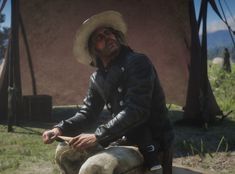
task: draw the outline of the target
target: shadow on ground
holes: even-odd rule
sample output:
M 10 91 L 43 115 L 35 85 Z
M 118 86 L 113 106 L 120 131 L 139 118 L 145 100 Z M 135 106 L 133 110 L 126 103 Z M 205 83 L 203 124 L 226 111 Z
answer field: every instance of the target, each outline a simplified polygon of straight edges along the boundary
M 214 123 L 210 125 L 205 130 L 205 126 L 191 123 L 189 122 L 182 122 L 183 116 L 183 112 L 176 110 L 172 110 L 169 112 L 169 116 L 173 124 L 175 132 L 175 141 L 174 145 L 175 149 L 175 157 L 181 157 L 194 155 L 198 154 L 200 157 L 206 154 L 212 154 L 215 152 L 227 152 L 235 150 L 235 122 L 232 118 L 228 117 L 222 121 L 218 120 Z M 77 108 L 71 107 L 69 108 L 61 107 L 59 108 L 53 109 L 52 118 L 52 122 L 48 123 L 36 122 L 21 122 L 17 125 L 22 128 L 23 128 L 21 132 L 15 132 L 13 133 L 28 134 L 36 134 L 41 135 L 42 131 L 40 130 L 35 130 L 35 128 L 44 129 L 44 130 L 52 128 L 53 126 L 61 120 L 63 120 L 72 116 L 77 112 Z M 107 111 L 103 111 L 96 123 L 84 127 L 89 127 L 91 132 L 97 127 L 97 125 L 108 120 L 111 117 Z M 5 124 L 6 128 L 7 126 L 6 122 Z
M 207 153 L 207 154 L 211 155 L 215 152 L 227 152 L 235 150 L 235 134 L 232 132 L 235 132 L 235 120 L 233 120 L 231 116 L 227 118 L 222 121 L 218 118 L 213 124 L 209 124 L 207 128 L 204 125 L 191 122 L 182 122 L 183 116 L 183 111 L 170 111 L 169 114 L 170 117 L 174 126 L 175 134 L 176 135 L 175 140 L 175 157 L 182 157 L 197 154 L 202 157 Z

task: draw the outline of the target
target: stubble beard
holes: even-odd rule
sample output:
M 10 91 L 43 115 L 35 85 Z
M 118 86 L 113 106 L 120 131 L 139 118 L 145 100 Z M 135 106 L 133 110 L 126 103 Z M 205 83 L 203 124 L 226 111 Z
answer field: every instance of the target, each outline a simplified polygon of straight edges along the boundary
M 100 52 L 103 57 L 111 58 L 112 59 L 118 55 L 120 48 L 120 43 L 117 41 L 112 41 L 112 43 L 110 43 L 107 41 L 104 49 L 101 51 Z

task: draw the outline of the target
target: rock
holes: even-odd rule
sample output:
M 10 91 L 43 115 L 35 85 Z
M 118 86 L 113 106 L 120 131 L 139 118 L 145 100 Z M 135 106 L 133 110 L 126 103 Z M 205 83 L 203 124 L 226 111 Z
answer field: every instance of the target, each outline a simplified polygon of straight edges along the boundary
M 221 65 L 222 67 L 224 60 L 222 57 L 215 57 L 214 59 L 213 57 L 212 64 L 216 65 L 214 64 L 218 65 Z

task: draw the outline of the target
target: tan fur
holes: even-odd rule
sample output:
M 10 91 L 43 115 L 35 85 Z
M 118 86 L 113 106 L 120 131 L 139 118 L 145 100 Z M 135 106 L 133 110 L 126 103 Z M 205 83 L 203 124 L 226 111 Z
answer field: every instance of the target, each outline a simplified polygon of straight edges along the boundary
M 58 144 L 56 151 L 56 161 L 60 168 L 62 174 L 108 174 L 117 173 L 138 174 L 142 174 L 142 167 L 143 159 L 137 148 L 129 146 L 121 146 L 109 147 L 103 150 L 98 146 L 94 148 L 82 152 L 75 150 L 70 147 L 65 143 Z
M 58 144 L 56 151 L 56 161 L 59 166 L 61 170 L 61 174 L 162 174 L 162 170 L 154 172 L 145 171 L 142 166 L 143 160 L 142 156 L 136 147 L 128 146 L 117 146 L 109 147 L 105 149 L 99 146 L 81 152 L 73 149 L 65 143 Z M 190 168 L 179 166 L 173 166 L 173 174 L 207 174 L 204 172 L 200 171 Z

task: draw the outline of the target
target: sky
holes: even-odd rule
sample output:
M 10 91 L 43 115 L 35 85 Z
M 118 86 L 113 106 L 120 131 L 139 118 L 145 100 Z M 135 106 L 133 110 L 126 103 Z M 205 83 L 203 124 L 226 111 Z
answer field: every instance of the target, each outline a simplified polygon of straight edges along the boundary
M 215 32 L 215 31 L 227 29 L 227 27 L 226 26 L 214 11 L 211 7 L 212 6 L 208 5 L 208 9 L 207 24 L 207 31 L 208 33 Z M 222 6 L 226 16 L 228 23 L 233 30 L 235 30 L 235 0 L 220 0 Z M 201 0 L 194 0 L 196 12 L 197 18 L 200 7 Z M 220 12 L 223 17 L 222 11 L 219 4 L 219 0 L 215 0 L 215 1 Z
M 4 8 L 2 13 L 5 14 L 5 24 L 4 22 L 3 26 L 10 27 L 11 23 L 11 0 L 8 0 Z M 1 1 L 0 1 L 1 3 L 3 2 Z
M 214 32 L 220 30 L 227 29 L 226 25 L 224 24 L 213 10 L 210 6 L 209 4 L 208 6 L 208 15 L 207 24 L 208 22 L 207 28 L 208 32 Z M 234 31 L 235 29 L 235 0 L 220 0 L 220 1 L 225 12 L 225 14 L 229 24 Z M 10 15 L 11 8 L 10 4 L 11 0 L 8 0 L 6 5 L 3 11 L 3 14 L 5 14 L 5 23 L 2 25 L 8 27 L 10 26 L 11 14 Z M 201 0 L 194 0 L 196 12 L 197 17 L 200 6 Z M 219 4 L 219 0 L 215 0 L 218 7 L 222 16 L 222 12 Z

